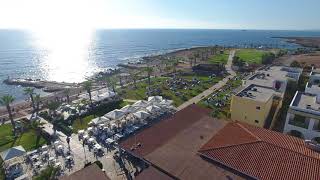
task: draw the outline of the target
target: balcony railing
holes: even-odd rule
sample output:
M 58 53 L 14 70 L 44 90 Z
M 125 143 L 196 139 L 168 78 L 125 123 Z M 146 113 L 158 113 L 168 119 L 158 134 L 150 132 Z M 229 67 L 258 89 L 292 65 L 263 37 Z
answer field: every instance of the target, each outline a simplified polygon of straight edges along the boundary
M 309 124 L 309 120 L 305 119 L 307 118 L 303 118 L 297 117 L 295 116 L 294 118 L 290 118 L 289 120 L 289 124 L 295 126 L 303 128 L 308 129 Z

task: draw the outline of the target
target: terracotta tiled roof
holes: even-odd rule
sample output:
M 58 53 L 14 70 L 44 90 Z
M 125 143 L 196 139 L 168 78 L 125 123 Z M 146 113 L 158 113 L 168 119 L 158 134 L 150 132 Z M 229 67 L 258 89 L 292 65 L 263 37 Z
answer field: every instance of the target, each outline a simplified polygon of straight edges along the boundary
M 230 123 L 221 130 L 199 150 L 200 154 L 218 163 L 220 163 L 239 172 L 262 180 L 281 179 L 320 179 L 320 154 L 306 147 L 303 140 L 266 129 L 256 127 L 240 123 Z
M 174 180 L 174 179 L 158 170 L 151 166 L 141 172 L 135 179 L 136 180 Z
M 70 175 L 69 175 L 64 176 L 58 179 L 62 180 L 110 180 L 110 179 L 96 164 L 92 164 L 92 165 L 86 167 Z
M 135 144 L 139 143 L 142 145 L 138 148 L 131 152 L 139 157 L 143 157 L 145 156 L 164 144 L 180 132 L 190 126 L 194 123 L 200 120 L 200 119 L 209 115 L 210 111 L 209 109 L 202 108 L 198 106 L 193 104 L 180 111 L 179 111 L 170 117 L 166 119 L 162 120 L 158 123 L 149 128 L 144 130 L 129 138 L 120 143 L 120 146 L 128 151 L 131 151 L 131 149 Z

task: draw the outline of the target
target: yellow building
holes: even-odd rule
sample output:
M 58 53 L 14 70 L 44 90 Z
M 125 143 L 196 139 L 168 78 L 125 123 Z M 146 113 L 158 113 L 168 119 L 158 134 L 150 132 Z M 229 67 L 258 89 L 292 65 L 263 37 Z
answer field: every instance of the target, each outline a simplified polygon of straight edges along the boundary
M 282 94 L 276 91 L 273 88 L 252 84 L 245 88 L 237 94 L 232 97 L 230 110 L 231 112 L 231 119 L 234 120 L 243 122 L 260 127 L 270 128 L 274 121 L 275 116 L 280 108 L 282 104 L 282 100 L 281 96 Z

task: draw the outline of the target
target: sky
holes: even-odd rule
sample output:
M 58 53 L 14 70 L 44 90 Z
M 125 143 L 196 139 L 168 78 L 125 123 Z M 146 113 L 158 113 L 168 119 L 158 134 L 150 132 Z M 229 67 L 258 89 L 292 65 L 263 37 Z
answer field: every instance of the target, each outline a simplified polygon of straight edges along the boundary
M 13 28 L 43 29 L 62 28 L 75 29 L 120 28 L 178 28 L 217 29 L 259 29 L 292 30 L 320 30 L 320 15 L 319 10 L 320 4 L 320 0 L 0 0 L 0 28 L 8 29 Z

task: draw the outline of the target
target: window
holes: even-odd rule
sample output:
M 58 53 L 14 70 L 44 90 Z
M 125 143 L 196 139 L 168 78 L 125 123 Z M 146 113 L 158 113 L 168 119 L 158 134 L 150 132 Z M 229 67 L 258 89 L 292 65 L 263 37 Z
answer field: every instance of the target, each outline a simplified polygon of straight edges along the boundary
M 256 106 L 256 109 L 259 110 L 262 108 L 260 106 Z
M 255 120 L 255 123 L 259 123 L 259 121 L 257 120 Z

